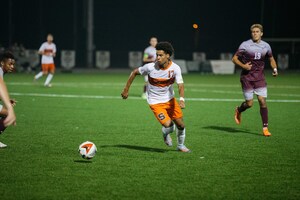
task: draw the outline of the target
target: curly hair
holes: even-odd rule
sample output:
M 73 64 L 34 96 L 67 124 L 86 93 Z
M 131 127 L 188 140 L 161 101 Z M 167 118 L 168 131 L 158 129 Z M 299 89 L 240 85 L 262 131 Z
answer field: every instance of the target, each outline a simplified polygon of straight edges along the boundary
M 15 59 L 15 58 L 12 52 L 8 51 L 6 51 L 0 54 L 0 61 L 3 61 L 9 59 Z
M 174 51 L 174 49 L 172 45 L 170 44 L 172 43 L 166 42 L 160 42 L 156 45 L 155 49 L 156 47 L 156 50 L 163 50 L 163 51 L 171 56 L 173 55 Z

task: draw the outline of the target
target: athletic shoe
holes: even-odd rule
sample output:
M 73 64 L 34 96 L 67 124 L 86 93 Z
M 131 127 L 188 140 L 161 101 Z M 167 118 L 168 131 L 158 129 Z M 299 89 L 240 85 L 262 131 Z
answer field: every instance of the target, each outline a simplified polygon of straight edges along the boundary
M 48 88 L 52 87 L 52 84 L 48 83 L 50 84 L 45 85 L 45 87 L 50 87 Z
M 263 135 L 267 137 L 271 136 L 271 134 L 268 129 L 269 128 L 264 127 L 266 128 L 263 128 Z
M 181 146 L 177 146 L 177 151 L 180 151 L 185 153 L 189 153 L 192 151 L 189 149 L 184 145 L 179 145 Z
M 0 142 L 0 148 L 6 148 L 8 146 L 5 144 Z
M 241 122 L 241 114 L 238 110 L 238 107 L 236 107 L 235 112 L 235 117 L 234 115 L 236 124 L 240 124 Z
M 172 145 L 172 139 L 170 135 L 170 134 L 165 135 L 164 133 L 163 135 L 164 141 L 167 146 L 171 147 Z

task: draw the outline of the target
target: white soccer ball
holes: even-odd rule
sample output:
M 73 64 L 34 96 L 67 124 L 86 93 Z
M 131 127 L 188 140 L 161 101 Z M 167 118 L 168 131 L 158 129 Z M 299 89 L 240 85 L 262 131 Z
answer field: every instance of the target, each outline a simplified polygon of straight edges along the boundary
M 96 146 L 93 142 L 87 141 L 79 145 L 79 149 L 78 151 L 80 154 L 82 158 L 87 159 L 92 159 L 95 155 L 97 151 L 97 147 Z

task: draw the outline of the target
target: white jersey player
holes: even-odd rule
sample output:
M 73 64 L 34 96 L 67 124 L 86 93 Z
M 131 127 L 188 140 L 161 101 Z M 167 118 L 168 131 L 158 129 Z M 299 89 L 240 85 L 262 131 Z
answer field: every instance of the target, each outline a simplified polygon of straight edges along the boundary
M 184 84 L 180 67 L 170 59 L 173 54 L 174 50 L 172 46 L 169 42 L 161 42 L 156 45 L 157 62 L 153 63 L 150 63 L 138 68 L 134 69 L 130 75 L 128 80 L 121 94 L 122 98 L 127 100 L 130 86 L 137 75 L 141 75 L 148 76 L 147 93 L 147 100 L 152 111 L 156 118 L 162 124 L 162 132 L 165 144 L 168 146 L 172 146 L 172 139 L 170 135 L 174 130 L 174 122 L 177 128 L 176 130 L 177 140 L 177 150 L 184 152 L 191 152 L 184 144 L 185 138 L 185 126 L 183 120 L 183 114 L 181 109 L 185 108 L 184 95 Z M 179 103 L 175 99 L 173 87 L 174 82 L 178 85 L 179 94 L 180 98 Z
M 151 37 L 149 42 L 150 44 L 144 51 L 143 60 L 143 64 L 145 64 L 155 62 L 156 58 L 156 50 L 155 46 L 157 45 L 157 38 L 155 37 Z M 146 95 L 147 94 L 146 92 L 147 88 L 148 76 L 144 76 L 144 80 L 145 82 L 143 87 L 143 91 L 142 98 L 146 99 L 147 98 Z
M 35 75 L 34 80 L 36 80 L 40 78 L 44 75 L 48 75 L 44 84 L 44 86 L 49 87 L 51 87 L 51 83 L 50 83 L 54 75 L 55 71 L 54 57 L 56 56 L 56 46 L 53 42 L 53 38 L 52 34 L 48 34 L 47 37 L 47 42 L 45 42 L 40 46 L 38 54 L 42 55 L 41 61 L 42 67 L 42 71 Z
M 169 101 L 174 98 L 175 92 L 174 94 L 173 83 L 176 81 L 177 84 L 183 84 L 183 79 L 181 74 L 181 70 L 179 66 L 171 61 L 170 60 L 169 65 L 165 69 L 161 70 L 158 62 L 152 63 L 147 64 L 139 68 L 138 69 L 140 74 L 148 77 L 147 92 L 147 100 L 150 105 L 155 104 L 164 103 Z

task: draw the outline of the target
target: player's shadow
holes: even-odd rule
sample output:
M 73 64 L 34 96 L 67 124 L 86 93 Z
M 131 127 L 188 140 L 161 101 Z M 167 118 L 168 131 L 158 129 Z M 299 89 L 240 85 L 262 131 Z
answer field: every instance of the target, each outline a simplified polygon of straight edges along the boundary
M 243 129 L 239 129 L 230 127 L 218 126 L 207 126 L 202 128 L 206 129 L 210 129 L 219 131 L 223 132 L 232 133 L 244 133 L 251 134 L 259 136 L 257 133 L 249 131 L 250 130 Z
M 131 93 L 128 98 L 133 97 L 137 99 L 142 99 L 142 94 L 140 93 Z
M 158 148 L 146 147 L 142 146 L 130 145 L 123 144 L 119 144 L 117 145 L 104 145 L 100 147 L 105 148 L 110 147 L 123 148 L 135 150 L 144 151 L 150 152 L 163 153 L 170 151 L 171 150 L 162 149 Z
M 90 160 L 74 160 L 74 162 L 78 163 L 89 164 L 93 162 Z

